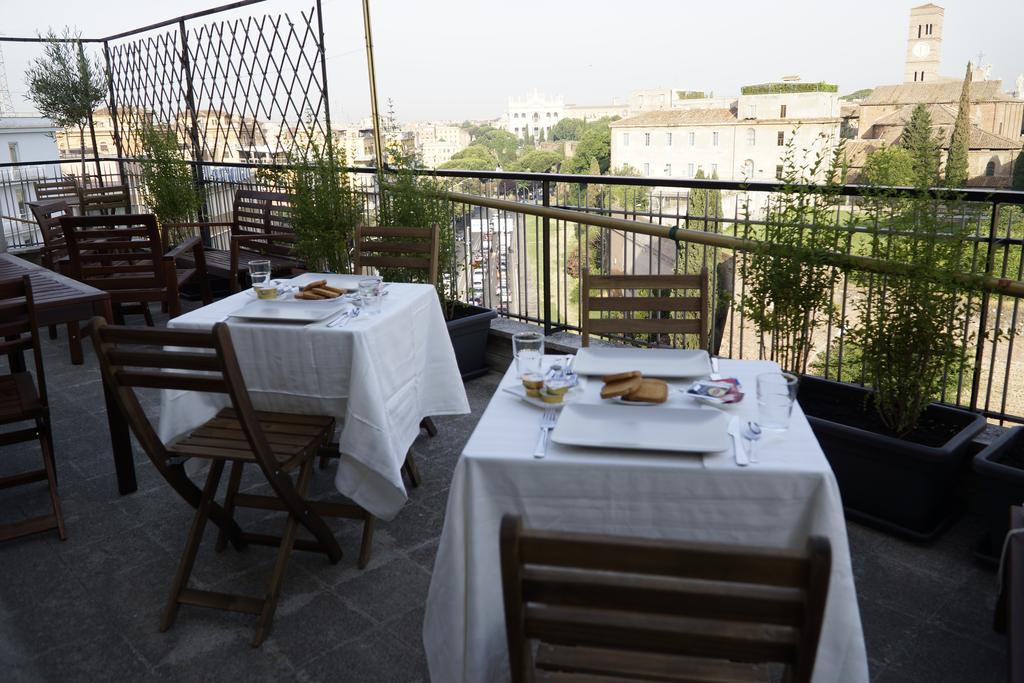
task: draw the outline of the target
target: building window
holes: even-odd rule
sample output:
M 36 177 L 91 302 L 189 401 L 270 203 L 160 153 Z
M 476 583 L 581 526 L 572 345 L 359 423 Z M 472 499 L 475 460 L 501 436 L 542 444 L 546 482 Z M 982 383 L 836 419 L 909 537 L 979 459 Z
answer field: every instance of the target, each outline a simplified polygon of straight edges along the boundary
M 784 131 L 778 131 L 777 136 L 777 146 L 785 146 L 785 135 Z
M 920 38 L 922 37 L 922 31 L 923 25 L 919 25 L 918 28 L 918 33 L 917 37 Z
M 628 147 L 629 143 L 629 134 L 630 133 L 627 132 L 623 133 L 623 145 Z
M 712 135 L 712 142 L 713 146 L 718 146 L 719 144 L 719 132 L 715 131 L 714 131 Z
M 644 163 L 643 168 L 643 174 L 646 178 L 650 176 L 650 164 L 648 163 Z
M 666 145 L 671 147 L 672 143 L 672 133 L 667 131 L 666 136 Z
M 692 131 L 688 133 L 688 143 L 691 147 L 695 145 L 695 132 Z
M 651 140 L 651 135 L 650 133 L 646 133 L 644 134 L 645 140 L 645 146 L 650 146 Z
M 752 128 L 748 128 L 746 132 L 746 140 L 748 146 L 754 146 L 756 143 L 756 131 Z
M 695 174 L 695 167 L 694 163 L 689 163 L 688 166 L 688 174 L 687 172 L 688 177 L 693 178 Z
M 19 147 L 17 142 L 8 142 L 8 146 L 9 158 L 10 163 L 17 163 L 20 161 L 19 154 Z
M 777 180 L 782 180 L 783 176 L 783 172 L 784 168 L 783 165 L 777 165 L 776 167 L 776 171 L 775 175 Z
M 786 104 L 782 104 L 781 106 L 780 104 L 780 118 L 786 118 L 787 114 L 787 106 Z
M 749 179 L 753 177 L 754 169 L 754 163 L 751 159 L 747 159 L 743 165 L 743 178 Z
M 672 168 L 671 164 L 665 164 L 664 174 L 666 177 L 670 177 L 672 172 Z
M 756 104 L 749 104 L 747 108 L 747 118 L 751 119 L 756 118 Z
M 990 160 L 986 165 L 985 172 L 985 176 L 990 177 L 995 176 L 996 167 L 996 163 L 994 160 Z

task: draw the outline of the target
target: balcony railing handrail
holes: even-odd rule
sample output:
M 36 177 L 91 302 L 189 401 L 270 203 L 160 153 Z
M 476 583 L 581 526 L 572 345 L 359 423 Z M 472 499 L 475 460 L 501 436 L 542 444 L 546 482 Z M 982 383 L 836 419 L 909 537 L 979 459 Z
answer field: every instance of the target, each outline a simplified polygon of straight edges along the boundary
M 826 190 L 838 196 L 873 197 L 879 194 L 879 187 L 851 184 L 831 186 L 820 184 L 792 184 L 764 181 L 731 181 L 708 179 L 684 179 L 602 175 L 598 176 L 549 173 L 444 169 L 412 169 L 414 174 L 462 179 L 493 180 L 509 180 L 540 183 L 547 182 L 588 185 L 622 185 L 642 187 L 669 187 L 683 189 L 697 189 L 773 193 L 807 190 Z M 939 199 L 996 204 L 1024 205 L 1024 191 L 1008 189 L 934 187 L 927 190 L 929 197 Z M 297 168 L 297 164 L 277 163 L 255 164 L 251 162 L 220 162 L 190 160 L 186 163 L 207 167 L 224 167 L 282 169 Z M 80 157 L 54 160 L 0 163 L 0 168 L 24 166 L 77 163 Z M 886 186 L 883 190 L 895 196 L 920 193 L 920 189 L 907 186 Z M 344 167 L 345 172 L 372 175 L 378 173 L 375 167 Z M 142 158 L 100 157 L 100 161 L 134 163 L 144 163 Z M 386 171 L 399 170 L 386 167 Z

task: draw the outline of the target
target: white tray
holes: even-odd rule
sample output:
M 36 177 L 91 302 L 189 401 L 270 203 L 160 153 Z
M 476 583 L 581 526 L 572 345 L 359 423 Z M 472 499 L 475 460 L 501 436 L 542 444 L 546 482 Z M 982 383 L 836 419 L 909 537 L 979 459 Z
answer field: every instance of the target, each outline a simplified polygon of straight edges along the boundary
M 711 373 L 710 358 L 705 350 L 624 348 L 604 347 L 584 347 L 577 351 L 574 369 L 577 373 L 585 375 L 604 375 L 635 370 L 642 372 L 645 376 L 667 378 L 684 378 L 705 376 Z
M 311 323 L 323 320 L 337 314 L 344 306 L 350 305 L 340 299 L 335 299 L 336 306 L 325 306 L 315 301 L 296 301 L 288 305 L 283 305 L 273 300 L 256 300 L 249 303 L 242 308 L 232 313 L 230 317 L 239 319 L 289 323 Z
M 706 453 L 728 450 L 728 417 L 719 411 L 668 408 L 647 410 L 627 410 L 615 405 L 577 403 L 568 406 L 563 410 L 551 437 L 552 441 L 564 445 L 619 449 Z

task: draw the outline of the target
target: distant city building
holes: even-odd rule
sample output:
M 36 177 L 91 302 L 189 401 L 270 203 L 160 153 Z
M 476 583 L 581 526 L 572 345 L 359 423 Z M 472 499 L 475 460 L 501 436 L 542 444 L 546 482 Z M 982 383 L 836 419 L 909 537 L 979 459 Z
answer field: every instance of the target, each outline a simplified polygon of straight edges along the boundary
M 562 96 L 547 96 L 536 91 L 522 98 L 509 97 L 506 112 L 502 120 L 503 127 L 509 132 L 523 139 L 532 138 L 537 141 L 543 132 L 544 139 L 550 139 L 551 128 L 561 119 L 566 117 L 564 100 Z
M 93 111 L 93 125 L 96 141 L 95 151 L 88 125 L 84 128 L 84 139 L 80 136 L 79 129 L 75 126 L 57 129 L 56 142 L 61 158 L 77 158 L 82 156 L 83 142 L 86 156 L 117 157 L 118 150 L 115 136 L 113 119 L 108 108 L 102 107 Z M 131 116 L 127 116 L 125 111 L 119 111 L 119 132 L 122 142 L 122 148 L 128 156 L 139 149 L 140 143 L 136 127 L 146 121 L 152 121 L 152 112 L 134 109 Z M 133 125 L 125 125 L 128 120 L 133 121 Z M 137 110 L 139 115 L 134 115 Z
M 698 172 L 727 180 L 774 180 L 782 174 L 783 159 L 788 143 L 792 142 L 796 149 L 811 154 L 838 141 L 842 121 L 835 87 L 826 84 L 774 83 L 743 88 L 745 92 L 724 107 L 686 107 L 642 113 L 611 124 L 611 165 L 614 170 L 628 165 L 645 176 L 684 179 L 694 178 Z
M 26 203 L 36 200 L 33 181 L 48 178 L 60 178 L 61 172 L 59 163 L 45 166 L 13 167 L 0 170 L 0 251 L 35 241 L 36 228 Z M 58 128 L 49 119 L 35 116 L 0 117 L 0 163 L 11 163 L 45 161 L 54 161 L 59 157 L 55 139 Z
M 605 118 L 623 118 L 629 115 L 629 109 L 628 105 L 618 103 L 614 98 L 612 104 L 596 105 L 584 105 L 570 104 L 565 107 L 565 117 L 570 118 L 579 119 L 589 123 L 595 121 Z
M 467 130 L 456 124 L 422 123 L 409 124 L 407 129 L 413 136 L 416 151 L 419 155 L 422 163 L 426 168 L 436 168 L 448 161 L 458 152 L 467 147 L 471 141 L 471 136 Z
M 909 22 L 904 75 L 904 83 L 923 82 L 930 83 L 942 79 L 939 73 L 942 32 L 944 17 L 944 8 L 929 3 L 911 9 Z
M 629 96 L 628 105 L 629 114 L 634 115 L 650 111 L 660 111 L 684 108 L 702 108 L 707 109 L 729 107 L 731 100 L 727 98 L 715 98 L 702 91 L 698 91 L 672 88 L 657 88 L 655 89 L 641 89 L 632 91 Z
M 371 167 L 375 166 L 375 146 L 371 119 L 366 118 L 358 122 L 341 127 L 333 127 L 333 140 L 344 152 L 347 165 L 354 166 Z

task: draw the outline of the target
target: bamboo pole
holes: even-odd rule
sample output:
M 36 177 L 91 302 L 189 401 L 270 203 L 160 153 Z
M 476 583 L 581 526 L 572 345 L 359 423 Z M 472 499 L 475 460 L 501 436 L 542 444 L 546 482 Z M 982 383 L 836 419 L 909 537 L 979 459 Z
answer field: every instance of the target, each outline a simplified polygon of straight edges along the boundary
M 757 241 L 726 235 L 646 223 L 619 218 L 598 215 L 567 209 L 548 207 L 451 191 L 442 193 L 447 198 L 456 202 L 576 223 L 641 234 L 739 251 L 766 251 L 769 255 L 776 251 L 781 255 L 787 255 L 785 248 Z M 912 265 L 863 256 L 833 252 L 820 253 L 822 263 L 840 268 L 894 275 L 910 275 L 917 269 Z M 968 287 L 1016 297 L 1024 297 L 1024 282 L 1006 278 L 999 278 L 988 275 L 960 273 L 953 276 L 956 281 Z

